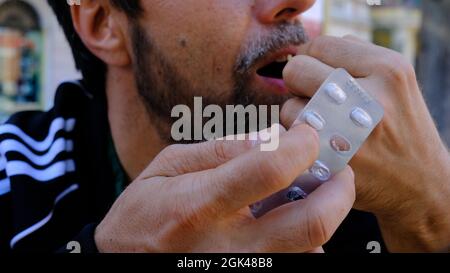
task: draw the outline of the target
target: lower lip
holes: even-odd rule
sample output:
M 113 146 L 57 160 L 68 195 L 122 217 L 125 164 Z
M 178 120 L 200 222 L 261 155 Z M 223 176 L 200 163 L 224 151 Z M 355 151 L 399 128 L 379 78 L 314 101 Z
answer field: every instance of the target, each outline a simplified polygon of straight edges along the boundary
M 259 76 L 257 77 L 261 78 L 264 83 L 269 86 L 269 89 L 274 91 L 277 94 L 288 94 L 289 92 L 287 88 L 283 79 L 270 78 L 268 77 Z

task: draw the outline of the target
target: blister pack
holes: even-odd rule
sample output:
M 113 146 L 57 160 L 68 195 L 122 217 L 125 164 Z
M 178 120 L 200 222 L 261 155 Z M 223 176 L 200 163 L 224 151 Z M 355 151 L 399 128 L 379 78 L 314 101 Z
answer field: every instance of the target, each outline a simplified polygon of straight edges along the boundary
M 284 204 L 306 198 L 312 192 L 323 183 L 327 182 L 335 175 L 344 169 L 382 119 L 384 114 L 383 106 L 367 93 L 345 69 L 340 68 L 335 70 L 323 84 L 300 114 L 293 126 L 303 123 L 308 124 L 318 132 L 320 139 L 320 151 L 318 160 L 288 188 L 266 199 L 251 206 L 251 210 L 255 217 L 259 217 L 271 210 Z

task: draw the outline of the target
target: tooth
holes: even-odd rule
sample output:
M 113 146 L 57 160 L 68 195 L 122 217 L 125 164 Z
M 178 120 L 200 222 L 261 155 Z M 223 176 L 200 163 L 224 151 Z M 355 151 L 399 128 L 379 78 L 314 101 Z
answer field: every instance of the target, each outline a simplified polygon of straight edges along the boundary
M 289 62 L 293 59 L 293 55 L 291 54 L 290 53 L 287 57 L 287 61 Z
M 279 63 L 284 62 L 285 62 L 289 59 L 286 59 L 289 57 L 285 56 L 283 56 L 279 58 L 275 61 L 277 62 L 281 62 Z

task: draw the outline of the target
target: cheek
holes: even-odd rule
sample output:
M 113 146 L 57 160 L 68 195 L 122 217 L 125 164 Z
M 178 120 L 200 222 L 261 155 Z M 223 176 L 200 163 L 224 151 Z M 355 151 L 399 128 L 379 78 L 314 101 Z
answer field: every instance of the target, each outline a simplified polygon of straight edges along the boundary
M 250 7 L 245 1 L 236 2 L 232 0 L 223 1 L 195 0 L 197 4 L 192 4 L 192 0 L 183 2 L 191 2 L 191 5 L 181 4 L 177 6 L 176 10 L 185 7 L 184 12 L 171 12 L 159 17 L 160 19 L 149 25 L 152 34 L 152 38 L 159 49 L 178 70 L 178 72 L 188 78 L 191 82 L 214 87 L 213 85 L 222 87 L 231 85 L 233 68 L 238 54 L 249 30 L 252 19 Z

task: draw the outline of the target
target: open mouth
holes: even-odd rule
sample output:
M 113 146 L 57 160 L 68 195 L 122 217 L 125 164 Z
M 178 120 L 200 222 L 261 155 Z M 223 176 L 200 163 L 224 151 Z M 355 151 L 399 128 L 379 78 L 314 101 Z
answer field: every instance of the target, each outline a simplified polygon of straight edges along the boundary
M 278 79 L 282 79 L 283 77 L 283 71 L 289 60 L 290 61 L 293 57 L 294 56 L 289 54 L 281 57 L 280 57 L 274 61 L 258 69 L 256 73 L 260 76 L 268 78 Z

